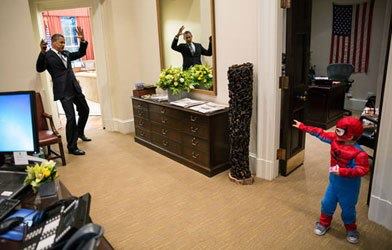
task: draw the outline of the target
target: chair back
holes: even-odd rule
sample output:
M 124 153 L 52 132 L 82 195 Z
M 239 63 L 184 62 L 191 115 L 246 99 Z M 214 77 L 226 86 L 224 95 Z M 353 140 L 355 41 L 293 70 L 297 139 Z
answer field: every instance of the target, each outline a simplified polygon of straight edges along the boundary
M 331 64 L 327 66 L 327 74 L 329 79 L 339 81 L 343 81 L 348 82 L 350 77 L 354 70 L 354 66 L 351 64 L 338 63 L 334 64 Z
M 37 129 L 38 131 L 47 130 L 49 129 L 47 121 L 45 117 L 43 116 L 44 110 L 42 99 L 40 93 L 36 92 L 36 97 L 35 95 L 36 101 L 36 113 Z

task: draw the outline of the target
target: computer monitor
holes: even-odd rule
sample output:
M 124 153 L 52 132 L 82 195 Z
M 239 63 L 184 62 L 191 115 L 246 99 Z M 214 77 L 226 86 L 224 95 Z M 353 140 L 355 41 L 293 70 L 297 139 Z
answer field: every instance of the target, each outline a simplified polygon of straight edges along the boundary
M 19 91 L 17 92 L 0 92 L 0 153 L 25 152 L 38 152 L 38 136 L 36 126 L 36 120 L 35 91 Z

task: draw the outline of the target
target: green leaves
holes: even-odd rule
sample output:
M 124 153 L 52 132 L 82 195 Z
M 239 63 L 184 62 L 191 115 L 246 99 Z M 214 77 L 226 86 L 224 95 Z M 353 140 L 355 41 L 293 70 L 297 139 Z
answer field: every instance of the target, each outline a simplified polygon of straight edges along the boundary
M 205 89 L 211 89 L 212 85 L 213 76 L 211 67 L 207 65 L 195 65 L 189 69 L 185 71 L 178 67 L 172 68 L 163 69 L 160 74 L 159 79 L 156 85 L 164 90 L 170 90 L 174 94 L 178 94 L 182 92 L 189 92 L 196 87 L 199 86 Z
M 213 80 L 212 67 L 211 67 L 207 65 L 195 65 L 188 69 L 188 75 L 189 79 L 188 80 L 193 82 L 194 86 L 198 86 L 203 88 L 206 89 L 211 89 L 213 82 Z

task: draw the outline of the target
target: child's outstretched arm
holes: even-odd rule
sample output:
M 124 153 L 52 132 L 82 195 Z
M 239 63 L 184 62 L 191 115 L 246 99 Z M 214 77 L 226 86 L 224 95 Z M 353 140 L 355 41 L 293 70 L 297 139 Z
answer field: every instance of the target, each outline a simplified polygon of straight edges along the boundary
M 318 138 L 322 141 L 327 143 L 331 143 L 335 138 L 335 133 L 333 132 L 327 132 L 320 128 L 316 127 L 308 126 L 296 120 L 294 120 L 294 122 L 293 127 L 297 128 L 314 136 Z
M 355 167 L 351 168 L 339 168 L 339 170 L 338 171 L 340 176 L 349 177 L 361 177 L 367 174 L 369 170 L 369 166 L 368 155 L 366 152 L 362 151 L 355 157 Z

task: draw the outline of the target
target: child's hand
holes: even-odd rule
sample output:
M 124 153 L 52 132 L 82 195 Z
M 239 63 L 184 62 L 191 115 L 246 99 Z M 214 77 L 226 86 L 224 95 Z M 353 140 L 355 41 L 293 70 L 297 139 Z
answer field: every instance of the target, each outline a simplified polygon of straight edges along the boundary
M 292 124 L 293 127 L 298 128 L 299 128 L 299 126 L 303 123 L 301 122 L 300 122 L 294 119 L 293 122 L 294 120 L 294 124 Z
M 339 175 L 339 165 L 337 165 L 329 167 L 329 173 L 336 175 Z

